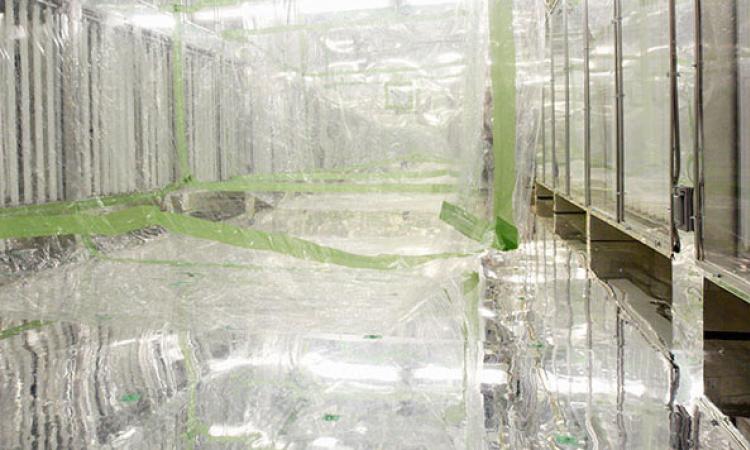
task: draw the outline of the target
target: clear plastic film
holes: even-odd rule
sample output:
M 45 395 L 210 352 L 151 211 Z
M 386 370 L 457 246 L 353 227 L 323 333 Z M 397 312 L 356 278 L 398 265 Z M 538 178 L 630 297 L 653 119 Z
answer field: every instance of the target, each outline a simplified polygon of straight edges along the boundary
M 0 38 L 0 403 L 5 419 L 0 426 L 0 448 L 484 448 L 480 387 L 479 258 L 489 247 L 504 249 L 518 242 L 499 239 L 489 205 L 493 184 L 488 155 L 492 137 L 483 134 L 488 94 L 488 4 L 483 0 L 138 2 L 9 0 L 1 3 Z
M 527 243 L 517 252 L 503 256 L 488 275 L 489 285 L 497 291 L 495 309 L 500 337 L 492 353 L 500 356 L 501 365 L 507 370 L 508 381 L 500 413 L 502 448 L 532 448 L 554 446 L 561 448 L 665 448 L 671 439 L 670 408 L 671 393 L 676 381 L 667 346 L 652 337 L 657 333 L 630 307 L 628 297 L 634 290 L 626 283 L 609 284 L 600 280 L 587 268 L 585 247 L 561 239 L 550 231 L 551 223 L 537 222 L 537 238 Z

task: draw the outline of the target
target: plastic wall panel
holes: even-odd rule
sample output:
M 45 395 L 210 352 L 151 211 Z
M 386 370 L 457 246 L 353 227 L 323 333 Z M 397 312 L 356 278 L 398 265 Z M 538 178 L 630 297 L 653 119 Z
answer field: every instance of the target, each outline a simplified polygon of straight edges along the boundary
M 570 196 L 581 203 L 585 203 L 585 102 L 584 89 L 585 83 L 584 72 L 585 68 L 584 63 L 585 40 L 584 31 L 584 0 L 566 0 L 568 40 L 569 92 L 569 134 L 570 160 L 569 164 L 570 178 Z
M 554 130 L 553 184 L 560 192 L 568 193 L 567 162 L 568 156 L 568 122 L 567 111 L 568 107 L 567 70 L 567 63 L 565 55 L 566 31 L 566 18 L 562 2 L 558 7 L 550 13 L 550 23 L 552 60 L 552 84 L 554 119 L 555 123 Z
M 679 172 L 679 184 L 685 186 L 695 186 L 695 167 L 696 163 L 694 153 L 696 124 L 695 115 L 695 82 L 696 78 L 695 57 L 695 0 L 677 0 L 675 4 L 676 18 L 676 45 L 677 57 L 680 145 L 681 154 Z
M 739 250 L 740 256 L 746 263 L 750 258 L 750 127 L 746 125 L 750 119 L 750 18 L 750 0 L 737 0 L 737 16 L 743 19 L 738 22 L 738 47 L 737 51 L 738 59 L 739 123 L 744 124 L 740 129 L 739 165 L 740 169 L 739 192 Z
M 10 2 L 5 2 L 0 35 L 0 130 L 0 160 L 0 206 L 26 204 L 59 199 L 59 169 L 57 165 L 59 114 L 60 60 L 56 45 L 56 37 L 59 30 L 59 23 L 50 8 L 35 2 Z M 19 39 L 20 32 L 23 38 Z
M 729 2 L 707 0 L 702 3 L 703 84 L 702 88 L 705 195 L 704 202 L 704 226 L 703 235 L 706 258 L 742 275 L 748 276 L 747 230 L 748 226 L 747 189 L 748 133 L 744 125 L 748 102 L 747 47 L 749 41 L 746 20 L 740 20 L 739 14 L 748 14 L 747 2 L 738 0 Z
M 555 130 L 555 115 L 553 99 L 552 73 L 553 69 L 551 57 L 550 43 L 552 38 L 551 29 L 551 22 L 548 17 L 545 29 L 547 34 L 545 45 L 545 57 L 546 69 L 543 74 L 546 79 L 543 89 L 543 100 L 544 156 L 542 159 L 543 171 L 542 179 L 547 187 L 554 187 Z
M 670 199 L 670 127 L 668 2 L 656 0 L 622 0 L 622 57 L 624 108 L 624 196 L 626 221 L 633 223 L 652 223 L 666 227 L 669 221 Z
M 614 5 L 612 0 L 589 2 L 589 16 L 590 49 L 589 60 L 590 82 L 590 105 L 591 195 L 592 206 L 613 216 L 616 214 L 616 131 L 615 47 Z

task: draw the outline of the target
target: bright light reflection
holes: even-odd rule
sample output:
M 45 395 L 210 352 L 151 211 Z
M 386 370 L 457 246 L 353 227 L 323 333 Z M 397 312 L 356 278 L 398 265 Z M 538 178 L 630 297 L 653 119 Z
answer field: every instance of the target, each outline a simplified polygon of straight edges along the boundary
M 252 435 L 255 436 L 259 436 L 253 442 L 254 446 L 262 447 L 263 446 L 270 446 L 272 443 L 265 432 L 259 429 L 250 423 L 239 425 L 235 425 L 215 424 L 210 426 L 208 432 L 211 437 L 240 437 Z
M 338 439 L 331 437 L 319 437 L 311 443 L 312 447 L 329 448 L 335 448 L 338 442 Z
M 483 368 L 480 373 L 480 381 L 482 384 L 495 385 L 500 385 L 507 384 L 508 375 L 505 370 L 499 369 L 487 368 Z
M 406 4 L 410 6 L 425 6 L 430 5 L 451 4 L 455 4 L 460 0 L 406 0 Z
M 147 13 L 145 14 L 138 14 L 131 17 L 130 20 L 136 27 L 147 29 L 172 29 L 175 25 L 175 19 L 172 15 L 164 14 Z
M 324 359 L 315 353 L 302 358 L 301 364 L 314 374 L 318 376 L 326 378 L 350 380 L 371 380 L 387 382 L 395 382 L 400 380 L 399 372 L 398 368 L 391 366 L 382 366 L 367 364 L 356 364 L 330 361 Z
M 568 392 L 578 394 L 589 392 L 589 380 L 584 377 L 557 377 L 550 373 L 546 373 L 546 379 L 549 383 L 548 390 L 562 392 Z M 591 379 L 591 390 L 593 394 L 608 394 L 615 393 L 617 388 L 616 381 L 595 377 Z M 629 381 L 624 386 L 624 391 L 636 397 L 642 397 L 646 392 L 646 386 L 642 383 L 638 381 Z
M 462 371 L 458 369 L 438 366 L 430 366 L 432 365 L 415 370 L 413 374 L 414 378 L 433 381 L 447 381 L 460 380 L 464 377 Z
M 300 14 L 317 14 L 333 12 L 352 11 L 360 10 L 379 9 L 391 7 L 391 0 L 300 0 L 298 4 Z

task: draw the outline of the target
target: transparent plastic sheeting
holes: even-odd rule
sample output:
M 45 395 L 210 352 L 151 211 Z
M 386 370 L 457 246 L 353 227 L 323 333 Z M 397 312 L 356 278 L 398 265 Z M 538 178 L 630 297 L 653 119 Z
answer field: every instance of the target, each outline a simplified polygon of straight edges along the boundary
M 702 99 L 702 126 L 699 130 L 703 139 L 706 155 L 710 154 L 716 157 L 704 158 L 705 194 L 704 245 L 707 259 L 728 269 L 746 280 L 750 279 L 750 189 L 750 136 L 744 126 L 734 124 L 743 124 L 750 109 L 750 29 L 746 19 L 750 6 L 746 0 L 728 3 L 711 1 L 702 5 L 703 70 Z
M 484 440 L 480 389 L 479 256 L 490 246 L 503 248 L 486 213 L 491 183 L 484 166 L 488 145 L 481 134 L 487 85 L 488 4 L 481 0 L 188 2 L 47 2 L 6 0 L 0 20 L 0 388 L 1 425 L 0 448 L 482 448 Z
M 0 290 L 1 389 L 18 395 L 0 397 L 5 419 L 0 427 L 0 442 L 9 447 L 51 446 L 75 448 L 482 448 L 482 407 L 478 382 L 480 335 L 478 309 L 477 244 L 440 220 L 441 203 L 427 195 L 326 193 L 285 196 L 251 216 L 245 213 L 224 222 L 227 226 L 247 225 L 270 233 L 281 230 L 361 256 L 387 251 L 409 254 L 467 252 L 467 256 L 440 257 L 409 266 L 362 268 L 356 264 L 328 263 L 275 251 L 262 251 L 170 231 L 170 227 L 151 227 L 119 237 L 96 236 L 82 238 L 43 270 L 14 275 Z M 33 253 L 16 252 L 16 263 L 35 261 Z
M 484 0 L 440 0 L 321 2 L 316 1 L 194 2 L 173 5 L 163 2 L 64 1 L 61 7 L 32 0 L 6 1 L 0 32 L 2 67 L 0 71 L 3 178 L 0 187 L 0 206 L 14 206 L 158 189 L 189 180 L 218 181 L 250 173 L 276 173 L 338 168 L 414 154 L 449 160 L 462 172 L 461 185 L 466 192 L 479 187 L 482 160 L 482 111 L 486 85 L 487 5 Z
M 601 281 L 588 268 L 584 245 L 562 240 L 550 231 L 552 223 L 538 221 L 536 238 L 528 241 L 516 252 L 499 255 L 486 265 L 487 288 L 495 300 L 485 304 L 483 314 L 494 318 L 486 324 L 485 364 L 493 363 L 507 372 L 507 384 L 485 386 L 485 398 L 494 398 L 493 418 L 499 426 L 495 444 L 500 448 L 620 448 L 639 449 L 678 448 L 689 438 L 701 448 L 745 449 L 746 442 L 729 420 L 705 399 L 695 403 L 696 429 L 684 437 L 671 423 L 671 418 L 680 413 L 673 393 L 682 382 L 673 364 L 668 342 L 661 340 L 661 328 L 671 329 L 667 319 L 650 323 L 643 318 L 654 306 L 631 297 L 639 290 L 624 280 Z

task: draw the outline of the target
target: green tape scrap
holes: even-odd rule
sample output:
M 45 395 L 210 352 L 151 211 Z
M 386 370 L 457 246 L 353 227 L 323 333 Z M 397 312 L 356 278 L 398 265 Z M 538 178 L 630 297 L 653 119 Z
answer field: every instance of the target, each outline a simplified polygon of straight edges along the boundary
M 578 439 L 573 436 L 569 435 L 556 435 L 555 438 L 555 442 L 560 445 L 570 446 L 574 446 L 578 444 Z
M 372 340 L 376 340 L 384 338 L 382 337 L 384 336 L 377 334 L 370 334 L 364 336 L 364 339 Z
M 478 286 L 480 281 L 478 272 L 472 272 L 466 275 L 465 280 L 464 278 L 462 289 L 464 294 L 468 294 L 476 290 Z
M 141 398 L 141 395 L 138 393 L 129 393 L 124 395 L 120 398 L 121 402 L 126 403 L 134 403 L 138 402 Z
M 329 422 L 334 422 L 340 420 L 341 416 L 340 415 L 330 414 L 325 414 L 323 417 L 324 421 Z

